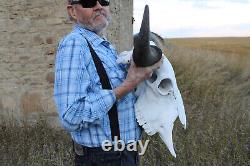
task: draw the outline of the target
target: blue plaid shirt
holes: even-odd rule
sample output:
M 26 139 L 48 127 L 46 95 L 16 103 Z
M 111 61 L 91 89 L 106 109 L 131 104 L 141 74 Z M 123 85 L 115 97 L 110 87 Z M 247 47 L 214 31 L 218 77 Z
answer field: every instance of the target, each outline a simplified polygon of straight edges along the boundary
M 111 140 L 111 133 L 108 112 L 116 100 L 113 90 L 102 89 L 99 77 L 94 64 L 86 39 L 89 41 L 102 62 L 109 78 L 112 88 L 113 89 L 120 85 L 124 80 L 126 76 L 126 71 L 124 66 L 116 64 L 117 54 L 115 50 L 109 42 L 90 31 L 76 24 L 72 32 L 66 36 L 60 41 L 57 52 L 55 67 L 55 74 L 54 95 L 55 101 L 61 122 L 64 128 L 70 132 L 73 140 L 80 144 L 90 147 L 100 147 L 104 140 Z M 141 131 L 136 120 L 134 109 L 134 104 L 136 99 L 134 93 L 129 93 L 121 99 L 117 101 L 118 118 L 119 122 L 121 140 L 125 141 L 126 144 L 131 140 L 136 140 L 140 139 Z

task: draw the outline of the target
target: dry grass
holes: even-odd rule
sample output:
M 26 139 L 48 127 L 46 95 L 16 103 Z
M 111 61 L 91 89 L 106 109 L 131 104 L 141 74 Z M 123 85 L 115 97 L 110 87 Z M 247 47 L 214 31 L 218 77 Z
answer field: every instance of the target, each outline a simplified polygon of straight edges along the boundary
M 250 62 L 250 50 L 244 55 L 211 49 L 203 49 L 203 43 L 208 43 L 213 41 L 210 39 L 192 39 L 189 44 L 188 39 L 178 40 L 169 40 L 167 48 L 169 54 L 167 55 L 172 63 L 176 73 L 178 83 L 184 99 L 188 121 L 188 128 L 185 132 L 180 126 L 180 122 L 176 122 L 174 132 L 174 141 L 177 154 L 177 159 L 172 158 L 160 139 L 155 136 L 146 154 L 143 158 L 143 165 L 155 165 L 153 166 L 166 165 L 250 165 L 250 159 L 249 153 L 250 147 L 250 72 L 249 67 L 245 61 Z M 226 48 L 226 39 L 216 39 L 214 42 L 222 41 Z M 239 46 L 242 43 L 237 39 L 238 43 L 235 41 Z M 232 50 L 238 49 L 231 47 Z M 233 43 L 231 40 L 227 43 Z M 187 43 L 184 47 L 183 43 Z
M 180 46 L 185 47 L 193 48 L 203 50 L 210 50 L 217 51 L 221 53 L 232 53 L 243 56 L 249 56 L 250 54 L 250 37 L 246 37 L 244 38 L 240 37 L 240 38 L 235 37 L 219 38 L 215 38 L 211 37 L 209 38 L 191 38 L 179 39 L 175 39 L 167 40 L 168 43 L 168 41 L 172 44 Z
M 206 39 L 173 39 L 167 41 L 167 48 L 168 56 L 175 70 L 179 87 L 182 93 L 186 109 L 188 124 L 188 128 L 186 131 L 182 129 L 178 119 L 175 124 L 173 137 L 177 156 L 176 160 L 173 158 L 157 135 L 151 137 L 149 147 L 146 153 L 142 158 L 141 162 L 143 166 L 187 165 L 250 165 L 250 84 L 250 74 L 249 65 L 250 59 L 249 38 L 223 38 L 221 39 L 210 38 Z M 26 125 L 19 127 L 8 121 L 0 126 L 0 138 L 1 142 L 0 153 L 0 165 L 72 165 L 72 161 L 71 142 L 69 137 L 65 132 L 52 129 L 43 121 L 32 127 Z M 144 134 L 143 139 L 149 138 Z
M 60 166 L 73 165 L 72 160 L 73 156 L 72 155 L 70 137 L 65 133 L 67 132 L 53 129 L 47 124 L 45 120 L 40 119 L 37 124 L 31 126 L 24 121 L 22 127 L 16 123 L 9 120 L 2 123 L 0 127 L 0 138 L 1 142 L 0 151 L 0 165 L 3 166 L 27 166 L 42 166 L 40 165 L 49 166 L 55 165 Z

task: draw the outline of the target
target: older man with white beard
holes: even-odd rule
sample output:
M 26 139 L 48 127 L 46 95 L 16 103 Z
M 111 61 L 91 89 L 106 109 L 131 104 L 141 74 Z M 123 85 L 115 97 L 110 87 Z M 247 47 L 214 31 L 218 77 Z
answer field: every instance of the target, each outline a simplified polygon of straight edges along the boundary
M 127 72 L 125 66 L 116 64 L 117 56 L 116 51 L 110 43 L 100 35 L 108 25 L 111 18 L 109 8 L 109 0 L 68 0 L 67 10 L 70 17 L 75 24 L 73 30 L 60 41 L 57 52 L 55 67 L 54 97 L 61 122 L 64 128 L 69 131 L 74 142 L 75 160 L 75 165 L 90 166 L 94 165 L 97 166 L 116 166 L 123 165 L 130 166 L 139 165 L 138 151 L 122 151 L 115 151 L 112 144 L 110 151 L 104 151 L 102 147 L 103 142 L 108 141 L 114 142 L 115 137 L 125 142 L 127 147 L 131 141 L 138 141 L 141 137 L 141 130 L 136 120 L 134 109 L 135 100 L 134 89 L 140 82 L 150 77 L 153 71 L 161 65 L 161 61 L 150 67 L 138 67 L 132 62 Z

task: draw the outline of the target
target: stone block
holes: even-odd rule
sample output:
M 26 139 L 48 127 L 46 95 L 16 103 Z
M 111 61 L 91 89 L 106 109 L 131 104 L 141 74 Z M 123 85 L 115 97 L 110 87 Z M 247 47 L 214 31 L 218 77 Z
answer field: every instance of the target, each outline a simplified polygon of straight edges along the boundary
M 46 43 L 49 44 L 53 44 L 54 42 L 54 41 L 53 37 L 47 37 L 46 39 Z
M 40 45 L 44 44 L 44 39 L 39 35 L 38 35 L 34 37 L 33 40 L 33 45 Z
M 59 18 L 50 18 L 46 19 L 46 24 L 49 25 L 54 25 L 63 24 L 63 22 L 64 24 L 63 19 Z
M 3 96 L 5 97 L 1 97 L 0 102 L 1 100 L 1 111 L 3 111 L 8 115 L 5 115 L 9 117 L 10 115 L 11 117 L 13 113 L 16 114 L 12 116 L 16 116 L 19 116 L 18 105 L 17 101 L 16 103 L 16 98 L 12 96 Z M 5 88 L 7 88 L 6 86 Z

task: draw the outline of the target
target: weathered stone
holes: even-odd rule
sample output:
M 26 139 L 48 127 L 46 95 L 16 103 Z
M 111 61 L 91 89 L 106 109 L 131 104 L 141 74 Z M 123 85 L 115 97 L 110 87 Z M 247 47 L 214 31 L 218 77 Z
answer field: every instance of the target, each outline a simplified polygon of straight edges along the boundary
M 18 58 L 20 59 L 18 60 L 23 61 L 27 61 L 31 58 L 28 56 L 22 56 Z
M 0 1 L 0 50 L 0 98 L 0 115 L 8 113 L 17 116 L 25 115 L 29 118 L 33 118 L 40 114 L 51 117 L 51 119 L 56 119 L 57 114 L 53 99 L 54 66 L 56 50 L 58 42 L 67 34 L 72 30 L 73 23 L 67 19 L 66 0 L 60 1 L 42 0 L 14 0 L 10 1 Z M 112 21 L 105 35 L 118 50 L 118 52 L 130 49 L 132 44 L 132 26 L 131 21 L 132 13 L 132 0 L 113 0 L 110 6 L 112 17 Z M 5 113 L 1 110 L 6 110 Z
M 43 38 L 42 38 L 39 36 L 35 36 L 33 39 L 34 45 L 40 45 L 44 44 Z
M 52 37 L 48 37 L 47 39 L 46 37 L 46 43 L 49 44 L 53 44 L 53 38 Z
M 9 96 L 5 96 L 1 98 L 2 107 L 1 105 L 1 111 L 5 111 L 5 113 L 9 114 L 6 116 L 11 116 L 13 113 L 17 115 L 19 115 L 19 113 L 17 109 L 18 108 L 17 105 L 18 104 L 15 100 L 15 97 Z
M 46 77 L 46 81 L 50 84 L 53 84 L 54 82 L 54 72 L 51 72 L 47 73 Z
M 7 20 L 5 19 L 0 19 L 0 31 L 3 32 L 7 32 L 7 28 L 6 23 L 7 25 Z M 1 11 L 0 14 L 1 16 Z M 1 17 L 0 16 L 0 18 L 1 18 Z
M 49 65 L 48 63 L 48 68 L 53 68 L 54 66 L 53 62 L 52 64 L 51 62 Z
M 53 97 L 47 97 L 43 99 L 43 103 L 42 101 L 44 111 L 47 116 L 52 116 L 50 117 L 54 116 L 58 116 L 58 114 L 56 110 L 56 107 L 54 102 Z
M 56 50 L 56 48 L 49 48 L 46 52 L 45 54 L 48 55 L 54 55 Z
M 3 109 L 2 99 L 0 97 L 0 110 L 4 110 Z
M 50 18 L 46 20 L 47 25 L 55 25 L 62 24 L 63 23 L 63 19 L 59 18 Z

